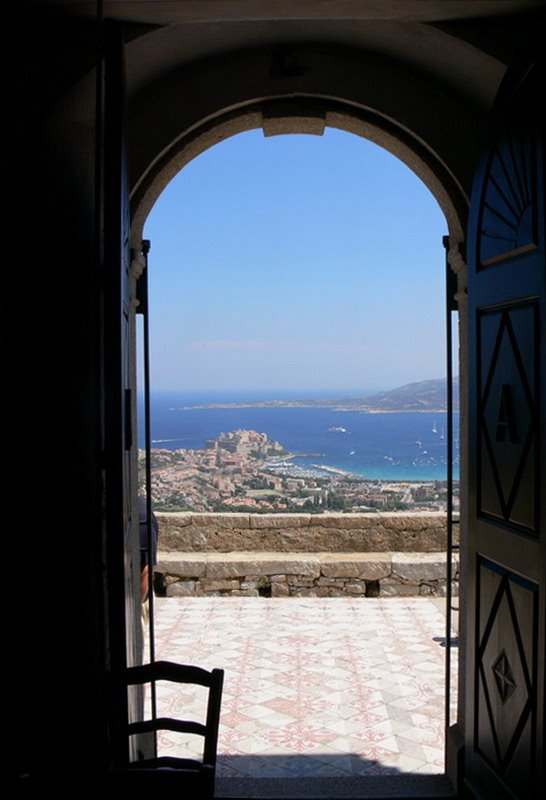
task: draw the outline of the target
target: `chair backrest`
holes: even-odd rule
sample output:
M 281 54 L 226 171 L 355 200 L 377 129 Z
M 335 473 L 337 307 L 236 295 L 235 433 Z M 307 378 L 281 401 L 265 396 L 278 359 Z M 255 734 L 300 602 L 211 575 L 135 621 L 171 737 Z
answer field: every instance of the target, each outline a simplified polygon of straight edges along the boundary
M 206 718 L 204 723 L 191 720 L 182 720 L 164 717 L 128 723 L 128 735 L 153 732 L 155 734 L 160 730 L 169 730 L 199 735 L 204 738 L 203 760 L 202 765 L 214 769 L 216 763 L 220 713 L 224 674 L 224 669 L 214 669 L 210 671 L 192 665 L 185 665 L 164 661 L 158 661 L 153 663 L 139 666 L 130 667 L 125 670 L 122 677 L 126 686 L 146 684 L 162 680 L 183 684 L 196 684 L 208 688 Z M 191 766 L 191 760 L 172 757 L 163 757 L 132 763 L 134 767 L 165 766 L 185 769 Z
M 22 779 L 15 790 L 16 796 L 52 797 L 64 800 L 76 797 L 80 800 L 119 800 L 128 796 L 133 800 L 148 800 L 155 797 L 164 800 L 179 800 L 183 798 L 206 800 L 213 798 L 220 710 L 224 671 L 216 668 L 209 672 L 198 667 L 161 661 L 150 664 L 127 668 L 118 677 L 122 688 L 164 680 L 184 684 L 196 684 L 209 688 L 205 723 L 164 718 L 160 718 L 129 723 L 126 735 L 155 732 L 165 729 L 204 736 L 203 761 L 182 758 L 164 757 L 139 760 L 114 769 L 93 768 L 88 765 L 80 769 L 53 770 Z

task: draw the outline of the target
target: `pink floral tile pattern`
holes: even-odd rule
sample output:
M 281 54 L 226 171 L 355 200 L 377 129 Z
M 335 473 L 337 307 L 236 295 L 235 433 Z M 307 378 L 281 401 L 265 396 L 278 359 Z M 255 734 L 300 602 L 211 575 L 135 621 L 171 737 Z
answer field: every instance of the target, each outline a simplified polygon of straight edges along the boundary
M 220 726 L 217 773 L 219 777 L 334 777 L 396 773 L 439 774 L 444 771 L 445 617 L 435 604 L 424 598 L 327 598 L 156 598 L 156 658 L 226 670 Z M 157 685 L 158 715 L 202 719 L 206 695 L 202 689 Z M 186 756 L 201 754 L 201 739 L 168 732 L 159 736 L 159 754 Z M 453 649 L 452 700 L 455 704 L 457 649 Z

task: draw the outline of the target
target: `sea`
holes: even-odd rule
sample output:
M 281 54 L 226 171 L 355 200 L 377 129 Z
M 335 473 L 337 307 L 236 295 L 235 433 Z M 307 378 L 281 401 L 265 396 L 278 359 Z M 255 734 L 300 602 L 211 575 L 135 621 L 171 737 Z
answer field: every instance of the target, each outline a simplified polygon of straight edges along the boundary
M 377 413 L 338 410 L 324 407 L 271 407 L 255 406 L 231 408 L 194 408 L 202 405 L 255 402 L 276 399 L 290 400 L 333 396 L 326 393 L 293 394 L 288 392 L 264 393 L 224 393 L 154 392 L 150 399 L 151 448 L 179 449 L 203 449 L 207 440 L 234 429 L 251 429 L 267 434 L 270 439 L 278 441 L 289 453 L 297 453 L 289 462 L 302 467 L 339 469 L 365 478 L 389 481 L 414 481 L 447 480 L 447 413 L 401 412 Z M 453 479 L 459 478 L 458 414 L 454 414 Z M 143 414 L 139 413 L 139 446 L 144 448 Z M 336 392 L 336 397 L 349 397 L 349 393 Z M 142 411 L 142 397 L 139 402 Z

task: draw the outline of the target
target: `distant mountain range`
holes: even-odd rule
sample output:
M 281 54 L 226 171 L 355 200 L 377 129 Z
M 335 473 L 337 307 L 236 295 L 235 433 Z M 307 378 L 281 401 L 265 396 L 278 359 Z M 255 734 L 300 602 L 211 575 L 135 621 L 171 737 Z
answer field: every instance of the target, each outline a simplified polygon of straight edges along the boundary
M 359 397 L 341 398 L 304 398 L 297 400 L 285 400 L 281 399 L 232 403 L 219 403 L 191 406 L 191 408 L 230 408 L 253 407 L 322 407 L 346 410 L 366 411 L 371 413 L 390 412 L 441 412 L 447 410 L 447 384 L 446 379 L 434 379 L 407 384 L 397 388 Z M 458 379 L 454 378 L 453 407 L 455 411 L 459 411 L 458 396 Z
M 391 390 L 384 391 L 349 401 L 360 408 L 372 411 L 444 411 L 447 407 L 447 384 L 446 379 L 434 379 L 407 384 Z M 458 410 L 458 378 L 455 378 L 453 384 L 453 402 L 454 410 Z M 347 401 L 343 401 L 343 406 L 347 408 Z

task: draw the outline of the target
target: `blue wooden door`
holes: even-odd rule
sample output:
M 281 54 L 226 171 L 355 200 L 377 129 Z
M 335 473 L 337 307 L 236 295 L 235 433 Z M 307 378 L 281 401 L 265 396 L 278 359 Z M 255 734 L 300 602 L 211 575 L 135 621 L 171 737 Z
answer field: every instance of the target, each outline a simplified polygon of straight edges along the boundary
M 468 236 L 469 294 L 469 546 L 466 633 L 467 668 L 464 782 L 479 797 L 528 799 L 539 797 L 544 778 L 544 705 L 546 529 L 545 439 L 546 423 L 546 326 L 543 128 L 544 62 L 530 57 L 509 70 L 499 93 L 494 115 L 491 144 L 480 165 L 473 192 Z

